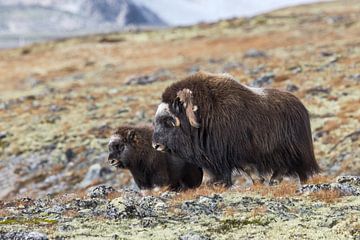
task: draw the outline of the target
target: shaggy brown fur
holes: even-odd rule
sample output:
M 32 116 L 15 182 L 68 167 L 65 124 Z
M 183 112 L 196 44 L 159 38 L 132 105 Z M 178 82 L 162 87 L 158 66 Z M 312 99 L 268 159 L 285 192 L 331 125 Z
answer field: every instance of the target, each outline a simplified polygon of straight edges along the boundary
M 109 147 L 109 155 L 108 160 L 111 165 L 121 168 L 129 169 L 136 183 L 140 189 L 149 189 L 158 186 L 168 186 L 172 190 L 184 190 L 190 188 L 195 188 L 201 185 L 203 174 L 202 169 L 193 164 L 189 163 L 169 154 L 156 151 L 151 147 L 151 138 L 153 131 L 150 127 L 138 127 L 122 126 L 117 129 L 110 140 Z
M 162 103 L 155 118 L 155 129 L 153 137 L 153 146 L 158 149 L 166 150 L 179 157 L 197 165 L 210 172 L 214 182 L 219 182 L 228 186 L 232 185 L 231 176 L 233 169 L 248 172 L 256 171 L 260 176 L 272 175 L 272 181 L 281 180 L 283 176 L 299 176 L 301 181 L 305 181 L 312 175 L 319 172 L 319 167 L 315 159 L 311 134 L 309 115 L 303 104 L 292 94 L 274 89 L 252 89 L 236 82 L 230 75 L 216 75 L 200 72 L 173 84 L 165 90 L 162 96 Z M 175 120 L 179 122 L 178 126 L 166 124 Z

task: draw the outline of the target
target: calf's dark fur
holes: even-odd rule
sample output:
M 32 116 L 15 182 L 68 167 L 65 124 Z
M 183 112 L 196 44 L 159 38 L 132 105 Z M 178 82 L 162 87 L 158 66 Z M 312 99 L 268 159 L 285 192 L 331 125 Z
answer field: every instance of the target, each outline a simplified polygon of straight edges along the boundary
M 140 189 L 150 189 L 156 186 L 168 186 L 170 189 L 176 191 L 199 187 L 202 181 L 203 173 L 202 169 L 191 163 L 186 162 L 175 156 L 173 156 L 167 153 L 158 152 L 151 147 L 151 138 L 153 131 L 150 127 L 137 127 L 123 126 L 118 128 L 112 136 L 109 143 L 109 155 L 108 160 L 111 165 L 121 168 L 129 169 L 136 183 Z

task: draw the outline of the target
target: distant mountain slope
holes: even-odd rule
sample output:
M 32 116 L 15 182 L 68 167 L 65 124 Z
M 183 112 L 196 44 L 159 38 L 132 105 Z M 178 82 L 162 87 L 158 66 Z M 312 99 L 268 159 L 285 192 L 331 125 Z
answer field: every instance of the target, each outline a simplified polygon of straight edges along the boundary
M 164 26 L 165 22 L 149 9 L 143 6 L 136 4 L 130 0 L 98 0 L 58 1 L 47 0 L 43 1 L 33 0 L 16 0 L 12 1 L 6 0 L 0 0 L 0 47 L 13 47 L 21 45 L 28 42 L 83 34 L 116 31 L 121 30 L 129 26 Z
M 278 8 L 293 5 L 319 1 L 321 0 L 241 0 L 132 0 L 20 0 L 0 0 L 0 47 L 16 47 L 27 43 L 36 41 L 77 35 L 91 33 L 100 33 L 123 30 L 125 28 L 131 26 L 149 27 L 169 25 L 189 25 L 201 22 L 211 22 L 227 18 L 243 16 L 251 16 Z

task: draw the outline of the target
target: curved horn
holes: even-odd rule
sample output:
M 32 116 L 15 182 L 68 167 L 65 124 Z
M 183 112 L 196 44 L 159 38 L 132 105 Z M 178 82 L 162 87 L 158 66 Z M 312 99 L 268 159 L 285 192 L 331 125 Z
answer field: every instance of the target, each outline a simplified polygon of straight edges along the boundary
M 175 121 L 175 126 L 178 127 L 180 126 L 180 121 L 178 117 L 175 117 L 176 123 Z
M 190 125 L 196 128 L 200 128 L 200 124 L 198 122 L 194 112 L 198 110 L 198 108 L 197 106 L 193 104 L 193 100 L 192 91 L 189 89 L 186 88 L 177 92 L 177 96 L 180 100 L 180 101 L 183 105 L 185 109 L 186 115 L 189 121 Z

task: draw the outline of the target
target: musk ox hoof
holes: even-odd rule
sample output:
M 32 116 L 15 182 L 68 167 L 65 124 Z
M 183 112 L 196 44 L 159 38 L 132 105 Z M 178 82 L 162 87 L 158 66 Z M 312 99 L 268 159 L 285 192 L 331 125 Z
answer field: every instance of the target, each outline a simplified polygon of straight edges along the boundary
M 225 181 L 219 180 L 211 180 L 205 183 L 207 185 L 205 186 L 212 187 L 221 187 L 228 188 L 232 186 L 232 182 Z
M 271 186 L 275 186 L 278 185 L 283 181 L 279 179 L 272 179 L 269 181 L 269 185 Z

